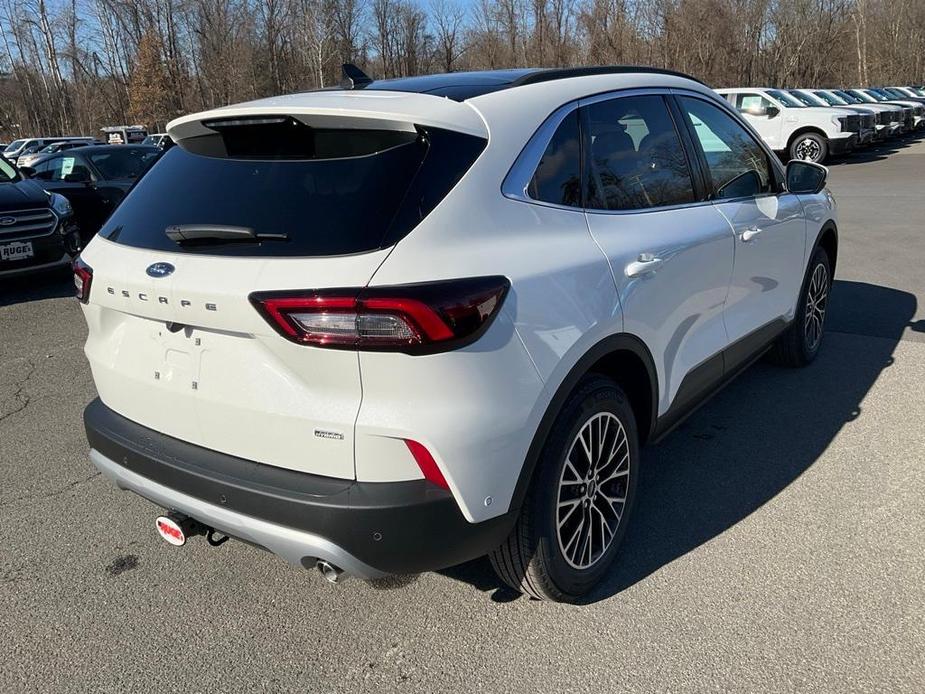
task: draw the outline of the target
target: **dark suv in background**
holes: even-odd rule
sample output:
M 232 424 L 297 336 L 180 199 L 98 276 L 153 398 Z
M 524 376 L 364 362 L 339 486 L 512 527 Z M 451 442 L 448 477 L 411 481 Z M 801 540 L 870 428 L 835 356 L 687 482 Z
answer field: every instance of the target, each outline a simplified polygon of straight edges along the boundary
M 41 186 L 25 177 L 7 160 L 0 155 L 0 279 L 35 270 L 48 269 L 69 264 L 71 260 L 80 250 L 80 237 L 78 228 L 74 221 L 72 208 L 68 200 L 61 195 L 44 190 Z
M 135 145 L 93 145 L 51 154 L 36 162 L 33 166 L 19 169 L 23 175 L 33 178 L 46 190 L 66 197 L 70 202 L 85 242 L 96 233 L 138 178 L 149 168 L 162 152 L 158 147 Z

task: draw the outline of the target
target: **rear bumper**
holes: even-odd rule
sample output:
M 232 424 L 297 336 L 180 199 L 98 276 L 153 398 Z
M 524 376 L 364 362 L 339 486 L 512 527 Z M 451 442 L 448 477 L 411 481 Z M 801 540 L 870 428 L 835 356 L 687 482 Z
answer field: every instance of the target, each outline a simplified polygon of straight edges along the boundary
M 510 531 L 516 517 L 513 512 L 475 525 L 466 521 L 450 493 L 424 480 L 366 483 L 312 475 L 248 461 L 173 439 L 122 417 L 96 399 L 85 408 L 84 420 L 93 463 L 120 487 L 134 492 L 164 508 L 178 510 L 220 531 L 263 547 L 294 564 L 312 567 L 317 559 L 325 559 L 356 576 L 369 579 L 396 573 L 411 573 L 439 569 L 481 556 L 498 546 Z
M 69 221 L 65 221 L 51 232 L 42 236 L 0 237 L 0 246 L 12 243 L 28 243 L 32 244 L 33 256 L 26 259 L 13 261 L 7 260 L 0 260 L 0 278 L 14 277 L 19 275 L 62 267 L 70 263 L 72 258 L 80 250 L 80 240 L 77 226 Z

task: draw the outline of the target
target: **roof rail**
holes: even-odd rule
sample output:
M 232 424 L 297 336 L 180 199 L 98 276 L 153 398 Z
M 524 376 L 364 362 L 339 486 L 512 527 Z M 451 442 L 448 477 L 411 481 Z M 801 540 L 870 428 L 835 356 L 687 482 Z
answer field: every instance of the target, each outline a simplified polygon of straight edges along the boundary
M 514 87 L 576 77 L 612 74 L 643 73 L 673 76 L 689 79 L 705 86 L 709 86 L 693 76 L 677 71 L 652 67 L 628 65 L 614 65 L 610 66 L 594 66 L 570 68 L 554 68 L 538 70 L 525 75 L 513 81 L 509 86 Z

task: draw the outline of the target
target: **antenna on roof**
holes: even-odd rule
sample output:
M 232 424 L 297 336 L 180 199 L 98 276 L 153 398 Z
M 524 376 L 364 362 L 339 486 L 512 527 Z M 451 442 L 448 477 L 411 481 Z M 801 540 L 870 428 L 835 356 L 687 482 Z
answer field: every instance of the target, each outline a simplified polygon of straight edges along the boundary
M 355 65 L 351 63 L 346 63 L 342 65 L 342 79 L 340 85 L 345 89 L 360 89 L 371 83 L 373 80 Z

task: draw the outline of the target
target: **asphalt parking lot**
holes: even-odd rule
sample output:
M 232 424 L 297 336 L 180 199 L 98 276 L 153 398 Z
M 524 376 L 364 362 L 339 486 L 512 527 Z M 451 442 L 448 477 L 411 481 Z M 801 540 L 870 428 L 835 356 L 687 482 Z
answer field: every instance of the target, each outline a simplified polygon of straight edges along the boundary
M 210 549 L 200 537 L 184 549 L 169 548 L 154 532 L 155 508 L 139 498 L 117 490 L 90 466 L 81 420 L 82 407 L 96 394 L 81 350 L 86 330 L 66 274 L 0 284 L 0 632 L 4 636 L 0 691 L 458 691 L 833 691 L 921 692 L 925 671 L 925 138 L 856 155 L 832 165 L 829 184 L 839 202 L 841 247 L 823 352 L 813 367 L 795 372 L 757 364 L 645 457 L 639 501 L 618 566 L 590 603 L 579 607 L 536 603 L 502 589 L 484 560 L 436 573 L 372 584 L 352 580 L 336 587 L 241 542 Z

